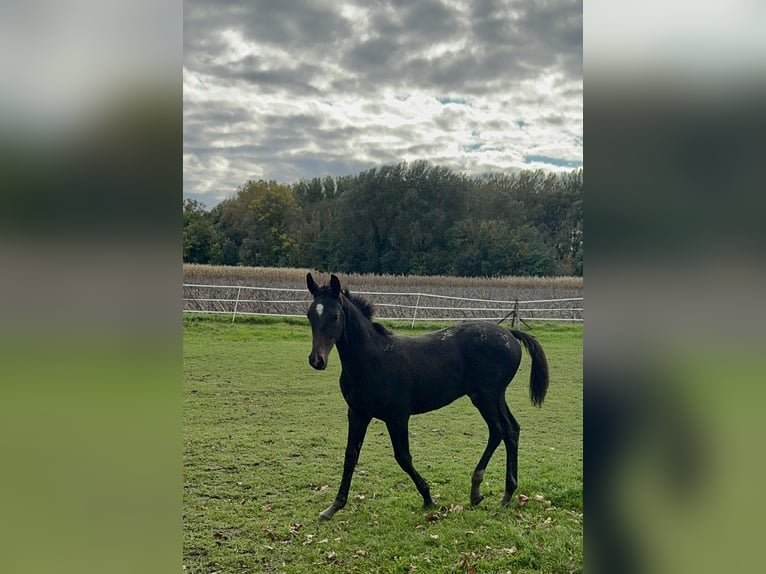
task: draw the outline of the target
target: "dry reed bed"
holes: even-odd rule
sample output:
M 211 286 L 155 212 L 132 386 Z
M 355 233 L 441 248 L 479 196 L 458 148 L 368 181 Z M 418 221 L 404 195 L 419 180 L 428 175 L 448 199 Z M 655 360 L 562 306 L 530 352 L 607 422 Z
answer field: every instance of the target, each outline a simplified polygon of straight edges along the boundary
M 302 315 L 310 298 L 305 286 L 305 275 L 310 270 L 320 284 L 329 280 L 329 274 L 307 269 L 288 268 L 239 267 L 185 264 L 183 269 L 184 283 L 236 287 L 231 289 L 184 288 L 185 309 L 231 313 L 236 305 L 238 313 L 278 313 Z M 343 285 L 353 292 L 406 293 L 432 294 L 465 298 L 488 299 L 496 301 L 527 301 L 583 297 L 583 280 L 578 277 L 515 277 L 475 278 L 440 276 L 405 276 L 338 273 Z M 385 318 L 412 318 L 414 310 L 408 306 L 418 304 L 418 318 L 433 318 L 449 316 L 456 318 L 486 318 L 502 316 L 511 308 L 511 304 L 489 304 L 424 297 L 400 295 L 368 295 L 369 299 L 378 305 L 378 316 Z M 521 305 L 522 309 L 582 308 L 582 301 Z M 422 307 L 490 307 L 493 311 L 454 311 L 426 309 Z M 238 286 L 297 289 L 297 292 L 277 291 L 238 290 Z M 554 313 L 563 318 L 582 318 L 582 311 L 568 311 Z M 551 312 L 522 312 L 522 317 L 549 316 Z M 205 301 L 205 299 L 230 299 L 227 301 Z

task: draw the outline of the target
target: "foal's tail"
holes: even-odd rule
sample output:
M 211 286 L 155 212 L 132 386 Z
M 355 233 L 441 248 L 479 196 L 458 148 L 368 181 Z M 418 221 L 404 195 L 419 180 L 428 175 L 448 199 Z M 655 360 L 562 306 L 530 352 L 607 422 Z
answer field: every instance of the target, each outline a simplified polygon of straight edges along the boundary
M 529 353 L 532 360 L 529 391 L 532 404 L 539 407 L 541 406 L 546 395 L 549 383 L 549 373 L 547 360 L 542 347 L 535 337 L 521 331 L 510 329 L 513 336 L 523 343 Z

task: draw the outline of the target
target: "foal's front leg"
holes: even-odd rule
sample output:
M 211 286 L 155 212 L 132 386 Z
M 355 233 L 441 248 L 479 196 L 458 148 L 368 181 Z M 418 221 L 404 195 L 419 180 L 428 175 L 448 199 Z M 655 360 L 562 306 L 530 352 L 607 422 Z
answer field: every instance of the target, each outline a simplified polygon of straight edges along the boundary
M 346 505 L 349 490 L 353 472 L 358 460 L 360 451 L 362 446 L 371 417 L 361 415 L 349 408 L 348 411 L 348 435 L 344 461 L 343 475 L 337 496 L 332 505 L 320 513 L 320 518 L 326 520 L 330 520 L 336 512 Z
M 414 468 L 409 448 L 408 427 L 408 418 L 402 419 L 394 419 L 386 422 L 387 428 L 391 439 L 396 461 L 405 472 L 411 477 L 423 499 L 425 508 L 436 506 L 432 498 L 431 498 L 429 486 Z

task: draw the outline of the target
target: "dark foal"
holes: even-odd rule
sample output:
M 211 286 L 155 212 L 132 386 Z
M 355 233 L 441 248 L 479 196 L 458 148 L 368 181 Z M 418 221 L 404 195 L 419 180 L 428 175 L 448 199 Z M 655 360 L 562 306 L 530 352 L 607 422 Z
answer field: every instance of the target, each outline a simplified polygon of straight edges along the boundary
M 505 491 L 501 504 L 508 504 L 517 485 L 517 454 L 520 427 L 505 402 L 505 390 L 517 371 L 521 360 L 521 340 L 531 356 L 530 398 L 534 405 L 541 406 L 548 387 L 548 367 L 544 351 L 535 338 L 522 332 L 483 322 L 466 322 L 417 338 L 397 336 L 383 326 L 372 321 L 373 308 L 371 304 L 341 288 L 340 280 L 333 274 L 329 285 L 319 287 L 309 272 L 306 285 L 314 298 L 308 311 L 313 338 L 309 364 L 318 371 L 326 368 L 329 354 L 333 346 L 337 348 L 342 367 L 340 382 L 341 391 L 348 405 L 348 437 L 342 478 L 338 493 L 332 505 L 320 513 L 320 517 L 328 520 L 346 504 L 353 472 L 371 419 L 376 417 L 385 423 L 390 436 L 396 461 L 413 480 L 427 507 L 433 506 L 429 486 L 413 467 L 409 446 L 408 423 L 410 416 L 443 407 L 466 394 L 484 417 L 490 433 L 487 445 L 473 473 L 470 500 L 475 505 L 483 499 L 480 488 L 486 466 L 501 441 L 505 444 L 507 458 Z

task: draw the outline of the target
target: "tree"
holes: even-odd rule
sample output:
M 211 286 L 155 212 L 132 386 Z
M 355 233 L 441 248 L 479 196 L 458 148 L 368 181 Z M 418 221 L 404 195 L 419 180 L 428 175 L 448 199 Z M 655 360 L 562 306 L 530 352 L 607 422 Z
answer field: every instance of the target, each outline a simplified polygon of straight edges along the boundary
M 187 220 L 196 222 L 194 227 L 185 219 L 184 260 L 201 260 L 208 256 L 212 263 L 275 266 L 293 265 L 345 272 L 408 274 L 452 274 L 472 276 L 582 274 L 583 232 L 583 184 L 582 169 L 563 174 L 548 173 L 541 170 L 489 174 L 475 178 L 453 172 L 449 168 L 420 161 L 378 167 L 352 175 L 303 179 L 287 187 L 272 181 L 249 181 L 208 213 L 191 203 Z
M 254 181 L 250 180 L 239 189 L 236 196 L 223 202 L 217 223 L 218 230 L 223 235 L 222 256 L 224 263 L 232 264 L 236 252 L 236 264 L 259 266 L 285 266 L 293 264 L 297 250 L 296 232 L 299 224 L 299 209 L 290 188 L 272 181 Z
M 185 199 L 183 203 L 183 224 L 182 233 L 183 261 L 190 263 L 212 263 L 218 256 L 220 246 L 218 235 L 213 225 L 210 215 L 205 209 L 203 204 L 193 199 Z
M 457 218 L 463 215 L 468 186 L 465 176 L 455 174 L 449 169 L 420 161 L 410 164 L 404 163 L 372 169 L 359 174 L 351 184 L 345 182 L 337 188 L 344 190 L 340 196 L 338 220 L 341 240 L 338 245 L 340 266 L 338 270 L 398 274 L 434 274 L 445 273 L 450 265 L 446 232 Z
M 534 227 L 526 224 L 515 230 L 509 229 L 503 220 L 494 219 L 482 220 L 467 219 L 457 223 L 449 232 L 450 244 L 455 255 L 449 272 L 454 275 L 467 276 L 531 276 L 552 275 L 555 267 L 555 259 L 551 250 Z

